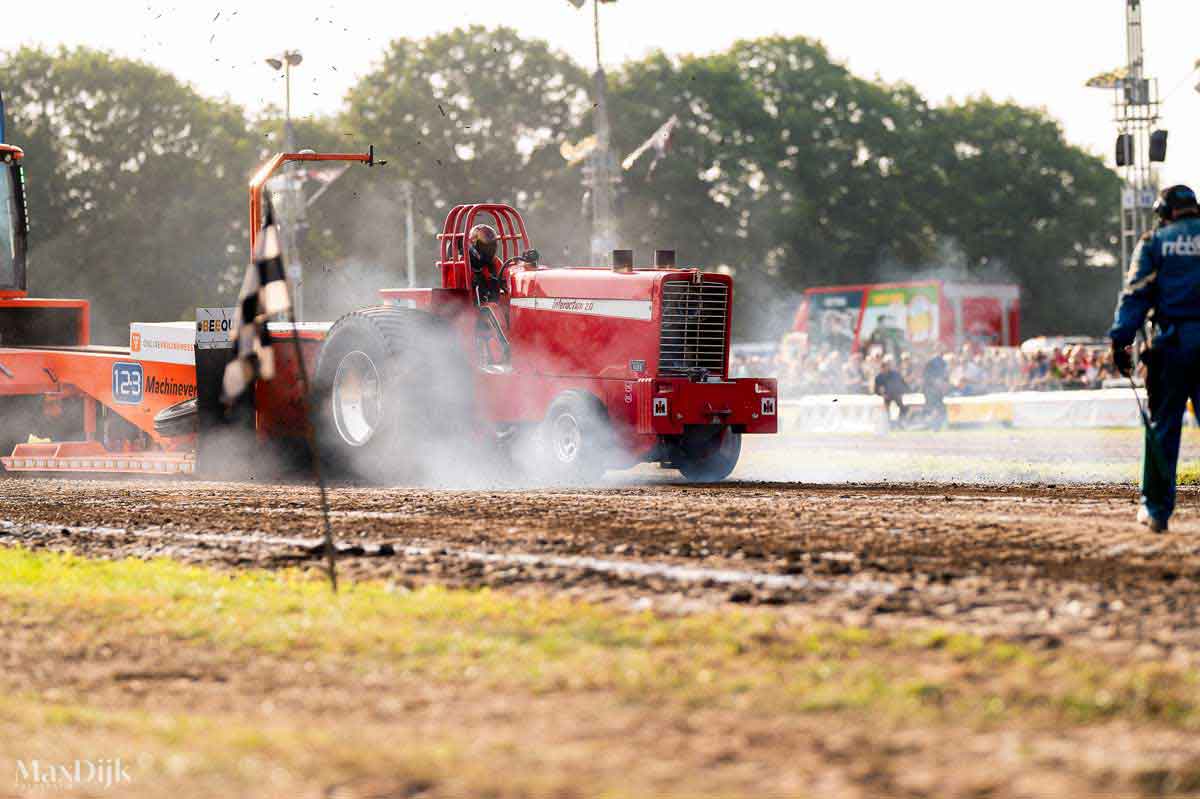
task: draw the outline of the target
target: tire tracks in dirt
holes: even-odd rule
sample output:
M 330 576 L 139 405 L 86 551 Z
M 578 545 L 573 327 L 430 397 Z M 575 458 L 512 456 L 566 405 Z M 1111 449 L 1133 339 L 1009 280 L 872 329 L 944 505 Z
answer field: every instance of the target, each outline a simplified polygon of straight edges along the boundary
M 598 600 L 681 610 L 731 601 L 783 606 L 778 611 L 859 624 L 928 622 L 1054 646 L 1069 640 L 1098 651 L 1134 651 L 1145 657 L 1200 655 L 1200 527 L 1185 515 L 1197 493 L 1183 491 L 1184 519 L 1170 536 L 1152 536 L 1132 522 L 1133 492 L 1128 486 L 866 484 L 826 485 L 743 483 L 698 486 L 659 483 L 581 490 L 449 490 L 336 487 L 331 497 L 344 574 L 351 579 L 384 579 L 401 585 L 442 584 L 556 592 Z M 223 483 L 0 479 L 0 516 L 13 524 L 0 532 L 0 543 L 65 550 L 98 557 L 161 556 L 231 568 L 319 567 L 315 493 L 308 486 Z

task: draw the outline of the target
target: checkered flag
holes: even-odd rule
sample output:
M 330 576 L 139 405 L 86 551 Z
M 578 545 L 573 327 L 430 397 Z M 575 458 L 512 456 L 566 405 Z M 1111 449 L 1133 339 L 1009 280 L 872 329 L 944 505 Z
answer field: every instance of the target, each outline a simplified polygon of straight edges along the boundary
M 222 387 L 222 401 L 230 407 L 256 379 L 271 380 L 275 373 L 274 354 L 267 326 L 268 319 L 290 312 L 291 304 L 286 281 L 278 227 L 269 195 L 264 193 L 264 223 L 258 239 L 253 261 L 247 268 L 231 333 L 234 343 L 234 358 L 226 365 Z

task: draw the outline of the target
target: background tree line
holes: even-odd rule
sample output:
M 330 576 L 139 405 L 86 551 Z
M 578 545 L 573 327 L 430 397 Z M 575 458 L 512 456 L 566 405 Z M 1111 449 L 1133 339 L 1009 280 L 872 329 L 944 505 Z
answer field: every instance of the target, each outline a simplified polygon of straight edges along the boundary
M 617 206 L 621 236 L 645 263 L 654 247 L 675 247 L 683 264 L 731 270 L 737 278 L 739 339 L 775 337 L 790 320 L 798 294 L 807 286 L 933 275 L 1016 281 L 1023 287 L 1024 333 L 1102 331 L 1118 285 L 1115 201 L 1120 179 L 1098 159 L 1065 142 L 1059 125 L 1043 112 L 981 97 L 961 104 L 932 105 L 911 86 L 861 79 L 831 59 L 822 45 L 806 38 L 772 37 L 738 43 L 723 53 L 675 58 L 656 53 L 608 76 L 614 143 L 620 156 L 631 151 L 672 114 L 680 117 L 667 154 L 651 172 L 647 156 L 624 173 Z M 247 255 L 245 180 L 260 159 L 281 146 L 278 108 L 248 109 L 202 96 L 160 69 L 99 51 L 23 49 L 0 57 L 12 142 L 25 145 L 33 226 L 31 288 L 40 294 L 88 296 L 96 303 L 97 338 L 120 342 L 129 320 L 190 318 L 194 305 L 232 302 Z M 314 208 L 305 256 L 311 317 L 370 300 L 375 289 L 404 281 L 402 181 L 414 185 L 420 284 L 434 281 L 435 235 L 450 205 L 466 201 L 499 200 L 520 207 L 545 263 L 583 266 L 588 260 L 589 227 L 580 164 L 568 164 L 559 150 L 590 135 L 592 108 L 586 71 L 542 41 L 522 39 L 514 30 L 472 27 L 421 40 L 395 39 L 377 68 L 352 87 L 338 116 L 297 121 L 299 146 L 323 150 L 360 150 L 372 142 L 389 166 L 339 179 Z

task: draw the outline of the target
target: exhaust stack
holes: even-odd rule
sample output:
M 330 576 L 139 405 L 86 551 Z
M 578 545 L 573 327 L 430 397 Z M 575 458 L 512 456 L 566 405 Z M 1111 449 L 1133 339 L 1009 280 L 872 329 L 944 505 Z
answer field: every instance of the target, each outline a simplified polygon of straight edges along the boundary
M 612 271 L 619 273 L 631 274 L 634 270 L 633 262 L 634 260 L 634 253 L 632 249 L 613 249 L 611 257 Z

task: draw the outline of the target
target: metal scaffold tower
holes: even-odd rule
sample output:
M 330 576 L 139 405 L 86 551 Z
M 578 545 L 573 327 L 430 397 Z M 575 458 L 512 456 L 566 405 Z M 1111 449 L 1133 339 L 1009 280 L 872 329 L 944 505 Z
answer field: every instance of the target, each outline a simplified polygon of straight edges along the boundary
M 621 180 L 620 173 L 612 148 L 608 110 L 606 78 L 601 61 L 599 14 L 599 3 L 609 3 L 615 0 L 592 0 L 594 41 L 596 62 L 596 68 L 593 78 L 594 143 L 589 152 L 583 170 L 583 184 L 587 191 L 587 203 L 590 207 L 592 222 L 590 241 L 591 263 L 598 264 L 607 262 L 611 252 L 617 246 L 617 238 L 614 202 L 616 189 Z M 568 0 L 578 8 L 582 8 L 586 0 Z
M 1121 200 L 1121 241 L 1122 265 L 1128 264 L 1138 240 L 1152 225 L 1151 210 L 1158 191 L 1158 175 L 1153 163 L 1165 159 L 1166 132 L 1157 130 L 1160 108 L 1157 80 L 1146 77 L 1144 66 L 1142 0 L 1126 0 L 1126 27 L 1127 65 L 1124 76 L 1113 81 L 1114 95 L 1114 118 L 1119 132 L 1116 148 L 1116 161 L 1125 179 Z

